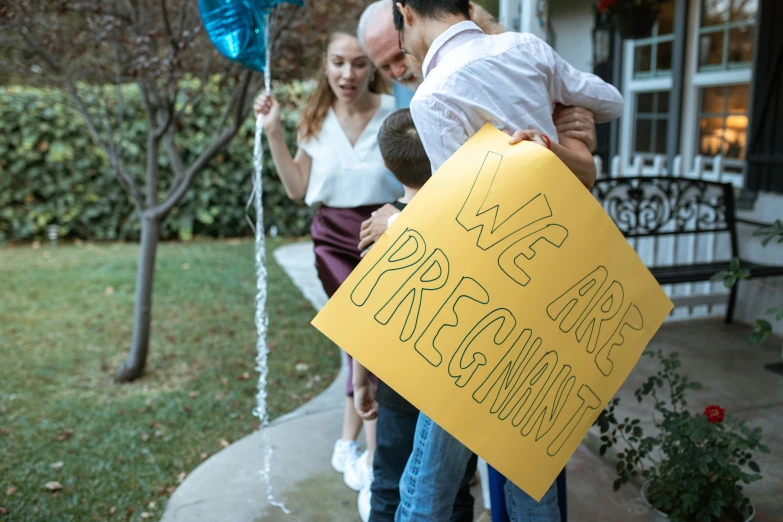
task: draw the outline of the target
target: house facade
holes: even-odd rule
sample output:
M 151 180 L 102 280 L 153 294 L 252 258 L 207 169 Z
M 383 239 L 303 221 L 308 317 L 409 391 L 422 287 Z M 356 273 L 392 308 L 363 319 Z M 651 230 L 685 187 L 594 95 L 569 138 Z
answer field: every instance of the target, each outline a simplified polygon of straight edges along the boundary
M 657 21 L 649 38 L 623 41 L 609 18 L 595 12 L 595 0 L 500 0 L 499 17 L 507 29 L 533 33 L 544 39 L 575 68 L 596 74 L 619 88 L 625 99 L 625 112 L 618 121 L 598 126 L 598 155 L 605 175 L 684 175 L 730 182 L 736 188 L 737 216 L 750 222 L 768 224 L 783 217 L 783 0 L 664 0 Z M 780 295 L 759 285 L 743 283 L 740 290 L 736 319 L 750 323 L 781 303 Z M 783 264 L 783 245 L 771 243 L 764 249 L 751 233 L 758 227 L 745 222 L 738 227 L 742 257 L 761 263 Z M 693 259 L 706 260 L 725 253 L 726 243 L 719 240 L 696 245 Z M 675 318 L 722 314 L 721 306 L 705 306 L 676 311 Z M 704 302 L 715 303 L 714 295 L 725 291 L 717 284 L 688 285 L 685 293 L 713 295 Z M 778 288 L 783 287 L 783 278 L 763 281 Z M 767 315 L 778 333 L 783 333 L 783 325 Z

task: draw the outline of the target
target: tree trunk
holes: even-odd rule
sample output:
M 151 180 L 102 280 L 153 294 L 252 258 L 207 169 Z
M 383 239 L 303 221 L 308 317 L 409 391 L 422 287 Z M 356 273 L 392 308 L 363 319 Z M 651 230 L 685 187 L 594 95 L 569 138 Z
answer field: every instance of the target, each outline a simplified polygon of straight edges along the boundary
M 159 239 L 160 220 L 152 216 L 148 217 L 142 214 L 141 219 L 142 229 L 141 234 L 139 263 L 137 273 L 133 332 L 131 349 L 128 357 L 117 370 L 115 376 L 115 382 L 130 382 L 142 376 L 145 367 L 148 353 L 151 326 L 151 320 L 153 285 L 157 247 Z

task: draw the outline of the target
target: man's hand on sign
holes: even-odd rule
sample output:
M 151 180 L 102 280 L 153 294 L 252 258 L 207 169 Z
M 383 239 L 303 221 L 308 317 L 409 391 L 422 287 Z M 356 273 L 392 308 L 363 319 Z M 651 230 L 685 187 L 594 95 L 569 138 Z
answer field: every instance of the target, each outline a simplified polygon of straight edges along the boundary
M 518 130 L 514 132 L 509 140 L 509 145 L 514 145 L 524 141 L 530 141 L 549 149 L 551 148 L 551 144 L 549 137 L 536 130 L 529 129 L 527 130 Z M 504 131 L 508 134 L 510 132 Z
M 358 386 L 354 382 L 354 405 L 357 412 L 363 420 L 374 420 L 378 414 L 378 404 L 375 400 L 375 390 L 369 379 L 366 379 L 364 383 Z
M 388 225 L 388 218 L 394 214 L 399 213 L 399 210 L 392 205 L 387 204 L 372 213 L 371 217 L 361 224 L 360 241 L 358 247 L 360 251 L 364 251 L 368 247 L 377 241 L 387 229 Z
M 596 150 L 596 139 L 595 122 L 592 112 L 582 107 L 568 107 L 561 105 L 557 105 L 553 114 L 553 119 L 559 136 L 564 136 L 576 139 L 585 143 L 590 151 Z

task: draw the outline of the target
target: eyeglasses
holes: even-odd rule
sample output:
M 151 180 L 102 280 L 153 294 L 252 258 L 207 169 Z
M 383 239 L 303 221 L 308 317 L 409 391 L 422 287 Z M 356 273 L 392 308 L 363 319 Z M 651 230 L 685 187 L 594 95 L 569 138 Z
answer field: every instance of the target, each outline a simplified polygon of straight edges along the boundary
M 404 19 L 402 15 L 397 8 L 397 3 L 404 7 L 406 0 L 400 0 L 393 4 L 394 24 L 397 30 L 398 34 L 398 46 L 400 50 L 403 54 L 409 54 L 407 50 L 402 47 L 402 34 L 404 27 Z
M 398 44 L 400 51 L 404 54 L 409 54 L 407 50 L 406 49 L 402 47 L 401 38 L 402 30 L 401 28 L 398 32 Z

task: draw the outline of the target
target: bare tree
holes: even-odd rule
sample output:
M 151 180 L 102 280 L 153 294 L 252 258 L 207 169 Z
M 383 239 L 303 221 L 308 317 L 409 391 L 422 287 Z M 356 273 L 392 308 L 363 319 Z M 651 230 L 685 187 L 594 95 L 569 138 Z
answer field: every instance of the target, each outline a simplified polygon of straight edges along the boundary
M 146 364 L 150 339 L 153 283 L 160 226 L 190 187 L 195 177 L 236 134 L 249 113 L 259 77 L 221 59 L 213 60 L 215 54 L 202 32 L 195 0 L 18 0 L 0 5 L 0 49 L 8 49 L 18 71 L 29 71 L 31 67 L 45 68 L 50 79 L 66 90 L 84 120 L 91 139 L 105 154 L 117 179 L 132 199 L 141 221 L 141 245 L 137 273 L 133 332 L 129 356 L 116 371 L 115 379 L 119 382 L 131 381 L 141 376 Z M 197 157 L 186 165 L 177 143 L 177 130 L 186 110 L 197 104 L 208 75 L 223 74 L 220 83 L 227 95 L 223 114 L 215 120 L 214 134 Z M 135 85 L 142 97 L 146 120 L 146 151 L 144 165 L 129 165 L 123 153 L 127 123 L 123 121 L 127 84 Z M 189 72 L 201 77 L 197 88 L 185 89 L 184 84 Z M 172 173 L 163 177 L 160 165 L 163 154 Z

